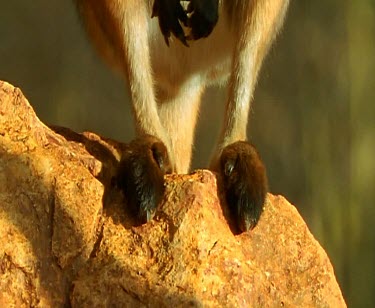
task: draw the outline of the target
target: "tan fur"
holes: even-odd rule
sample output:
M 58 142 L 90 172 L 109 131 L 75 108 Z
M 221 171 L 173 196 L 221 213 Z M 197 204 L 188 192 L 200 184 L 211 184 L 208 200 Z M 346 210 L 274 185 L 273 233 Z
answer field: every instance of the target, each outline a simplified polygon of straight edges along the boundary
M 289 0 L 220 0 L 219 22 L 209 37 L 189 43 L 190 47 L 186 47 L 176 39 L 172 37 L 169 48 L 165 43 L 156 18 L 151 19 L 153 0 L 76 0 L 79 11 L 83 17 L 88 31 L 96 46 L 105 59 L 123 72 L 127 80 L 132 98 L 134 115 L 138 134 L 151 134 L 161 139 L 166 144 L 175 172 L 185 173 L 189 169 L 194 132 L 201 95 L 205 87 L 210 84 L 222 84 L 229 81 L 228 94 L 223 126 L 218 146 L 212 161 L 215 166 L 218 156 L 224 147 L 239 140 L 246 140 L 246 131 L 249 109 L 258 72 L 265 55 L 283 21 Z

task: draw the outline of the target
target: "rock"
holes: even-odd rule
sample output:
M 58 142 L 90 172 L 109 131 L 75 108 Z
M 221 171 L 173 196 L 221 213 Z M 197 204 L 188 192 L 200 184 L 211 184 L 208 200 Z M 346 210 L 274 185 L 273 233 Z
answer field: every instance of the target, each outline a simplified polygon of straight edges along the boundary
M 254 230 L 241 234 L 233 233 L 223 199 L 218 190 L 217 179 L 210 171 L 200 170 L 190 175 L 171 175 L 166 177 L 166 195 L 153 221 L 137 227 L 127 211 L 123 196 L 111 183 L 121 152 L 125 145 L 90 133 L 78 134 L 67 129 L 45 126 L 37 117 L 20 90 L 0 81 L 0 307 L 35 307 L 63 307 L 156 306 L 213 306 L 264 307 L 285 306 L 346 307 L 328 257 L 310 232 L 295 208 L 282 197 L 269 194 L 260 222 Z

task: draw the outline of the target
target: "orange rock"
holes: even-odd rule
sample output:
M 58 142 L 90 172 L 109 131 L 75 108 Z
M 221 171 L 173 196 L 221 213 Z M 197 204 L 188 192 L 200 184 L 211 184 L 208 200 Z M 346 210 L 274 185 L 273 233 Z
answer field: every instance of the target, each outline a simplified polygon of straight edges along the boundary
M 99 306 L 184 306 L 273 307 L 277 306 L 320 307 L 346 307 L 327 255 L 312 235 L 296 209 L 282 197 L 269 194 L 262 217 L 254 230 L 238 235 L 234 234 L 214 174 L 206 170 L 200 170 L 190 175 L 171 175 L 166 177 L 166 195 L 154 219 L 148 224 L 137 226 L 127 212 L 122 194 L 111 185 L 123 144 L 89 133 L 78 134 L 65 128 L 49 128 L 39 121 L 21 91 L 4 82 L 0 82 L 0 307 L 14 305 L 18 307 L 41 306 L 59 307 L 70 304 L 74 307 Z

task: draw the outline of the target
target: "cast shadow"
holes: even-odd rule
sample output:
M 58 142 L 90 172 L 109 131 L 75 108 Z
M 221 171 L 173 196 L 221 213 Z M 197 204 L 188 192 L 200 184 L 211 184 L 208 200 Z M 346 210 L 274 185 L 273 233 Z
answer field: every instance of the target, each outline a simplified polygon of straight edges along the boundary
M 103 215 L 107 217 L 111 216 L 115 224 L 121 224 L 127 229 L 138 226 L 140 225 L 127 205 L 126 197 L 116 183 L 120 163 L 119 162 L 123 152 L 129 148 L 128 144 L 115 141 L 109 138 L 104 138 L 92 133 L 78 133 L 64 127 L 54 126 L 49 126 L 55 133 L 60 135 L 65 138 L 67 142 L 71 142 L 83 146 L 85 150 L 97 160 L 101 162 L 101 168 L 99 173 L 95 174 L 90 170 L 94 177 L 102 183 L 104 188 L 104 191 L 102 199 L 103 209 Z

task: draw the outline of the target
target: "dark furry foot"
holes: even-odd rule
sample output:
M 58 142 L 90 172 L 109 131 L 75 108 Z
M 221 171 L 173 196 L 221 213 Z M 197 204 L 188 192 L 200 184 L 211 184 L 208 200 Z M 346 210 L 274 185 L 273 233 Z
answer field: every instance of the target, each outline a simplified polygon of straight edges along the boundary
M 164 193 L 164 174 L 172 172 L 166 147 L 159 139 L 149 135 L 134 140 L 130 143 L 128 148 L 123 155 L 119 165 L 118 174 L 116 178 L 116 182 L 118 187 L 123 190 L 128 205 L 132 213 L 140 224 L 150 221 L 155 213 L 156 209 L 162 198 Z
M 169 40 L 171 33 L 177 38 L 186 46 L 188 46 L 187 40 L 197 40 L 201 38 L 206 37 L 211 33 L 218 20 L 218 4 L 219 0 L 185 0 L 189 2 L 186 11 L 183 7 L 180 0 L 155 0 L 153 7 L 152 17 L 158 17 L 160 28 L 165 39 L 166 44 L 169 46 Z M 183 25 L 191 29 L 191 33 L 186 35 L 182 26 Z
M 255 148 L 249 142 L 240 141 L 232 144 L 224 148 L 220 158 L 220 174 L 222 175 L 225 193 L 230 212 L 238 227 L 243 232 L 255 227 L 259 219 L 262 212 L 268 188 L 265 168 Z

